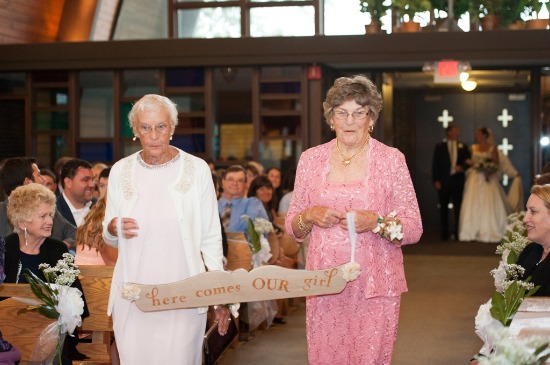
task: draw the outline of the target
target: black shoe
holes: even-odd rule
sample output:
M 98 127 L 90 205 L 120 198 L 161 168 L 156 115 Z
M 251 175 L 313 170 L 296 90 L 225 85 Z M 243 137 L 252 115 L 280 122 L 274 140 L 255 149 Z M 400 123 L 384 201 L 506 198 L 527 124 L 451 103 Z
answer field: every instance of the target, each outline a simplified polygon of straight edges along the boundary
M 273 323 L 280 324 L 286 324 L 287 322 L 285 318 L 281 317 L 276 317 L 273 319 Z
M 75 349 L 68 354 L 68 355 L 71 360 L 85 360 L 90 359 L 89 357 Z

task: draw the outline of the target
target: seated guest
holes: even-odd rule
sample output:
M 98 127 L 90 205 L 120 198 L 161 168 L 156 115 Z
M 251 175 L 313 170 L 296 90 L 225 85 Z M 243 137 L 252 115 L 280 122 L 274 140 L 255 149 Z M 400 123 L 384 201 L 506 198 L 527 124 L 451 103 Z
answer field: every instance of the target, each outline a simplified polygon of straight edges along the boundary
M 43 180 L 43 184 L 55 194 L 57 189 L 57 178 L 55 174 L 50 170 L 45 168 L 41 168 L 43 169 L 40 169 L 40 174 Z
M 0 330 L 0 365 L 14 365 L 21 359 L 21 355 L 20 351 L 3 338 Z M 5 243 L 4 239 L 0 236 L 0 284 L 4 283 L 3 282 L 4 276 L 4 269 L 5 247 Z
M 36 182 L 42 184 L 43 182 L 40 171 L 37 167 L 35 158 L 23 157 L 14 157 L 5 160 L 0 171 L 0 183 L 7 197 L 9 197 L 12 191 L 20 186 Z M 64 242 L 70 250 L 74 248 L 76 227 L 70 223 L 56 210 L 53 219 L 53 225 L 51 237 Z M 0 203 L 0 236 L 4 237 L 12 233 L 14 229 L 10 223 L 7 216 L 7 208 L 9 204 L 9 198 Z
M 534 295 L 537 296 L 550 296 L 550 258 L 547 256 L 550 251 L 550 184 L 544 185 L 536 185 L 531 188 L 531 194 L 527 203 L 527 209 L 524 220 L 527 230 L 527 236 L 532 242 L 525 247 L 518 259 L 517 264 L 522 266 L 525 270 L 523 280 L 531 276 L 531 282 L 541 286 Z
M 99 185 L 100 175 L 102 171 L 108 167 L 109 166 L 104 163 L 100 162 L 96 162 L 92 164 L 93 178 L 93 182 L 94 180 L 95 187 L 93 195 L 96 199 L 100 197 Z
M 75 265 L 102 265 L 115 266 L 118 255 L 118 249 L 105 244 L 102 235 L 103 231 L 103 227 L 102 223 L 104 218 L 106 205 L 106 197 L 104 196 L 98 200 L 85 217 L 84 222 L 77 230 L 76 237 L 76 244 Z
M 56 196 L 58 196 L 62 194 L 63 190 L 63 188 L 61 180 L 61 174 L 62 168 L 66 162 L 70 161 L 74 157 L 65 156 L 61 156 L 55 163 L 53 167 L 53 170 L 56 176 L 58 185 L 56 191 Z
M 6 244 L 5 267 L 5 283 L 27 283 L 24 274 L 25 270 L 29 270 L 42 279 L 46 280 L 38 265 L 45 263 L 53 267 L 63 258 L 63 254 L 68 253 L 66 245 L 61 241 L 51 238 L 55 208 L 55 194 L 41 184 L 32 183 L 16 188 L 10 195 L 10 203 L 7 211 L 8 217 L 13 226 L 14 233 L 5 237 Z M 77 351 L 76 346 L 79 337 L 66 336 L 65 345 L 63 349 L 63 363 L 71 364 L 70 360 L 81 360 L 86 357 Z M 73 285 L 82 291 L 78 278 Z M 85 304 L 83 318 L 89 315 Z
M 283 195 L 282 180 L 282 173 L 280 169 L 276 167 L 272 167 L 267 169 L 265 174 L 271 182 L 273 186 L 273 206 L 277 211 L 280 202 Z
M 278 215 L 282 216 L 286 214 L 288 210 L 293 193 L 295 180 L 296 176 L 296 169 L 294 168 L 286 172 L 282 184 L 282 189 L 283 195 L 279 203 L 278 211 Z
M 108 184 L 109 176 L 111 168 L 108 167 L 104 169 L 99 173 L 98 185 L 99 197 L 100 198 L 106 195 Z
M 262 202 L 269 218 L 269 221 L 274 225 L 276 236 L 272 235 L 268 237 L 269 241 L 275 240 L 277 241 L 276 245 L 280 246 L 279 240 L 281 239 L 283 232 L 282 227 L 279 227 L 274 224 L 274 218 L 276 215 L 275 207 L 273 206 L 274 198 L 274 191 L 272 183 L 266 175 L 260 175 L 252 181 L 248 190 L 248 197 L 256 197 Z M 273 261 L 269 261 L 268 263 L 283 267 L 290 268 L 293 266 L 293 260 L 286 256 L 281 247 L 275 253 L 272 246 Z M 283 316 L 280 308 L 285 305 L 286 300 L 278 300 L 277 305 L 279 309 L 277 313 L 273 319 L 273 323 L 285 324 L 286 320 Z
M 247 195 L 250 199 L 250 197 L 254 197 L 260 200 L 262 203 L 270 221 L 273 223 L 273 220 L 276 215 L 276 208 L 274 204 L 274 189 L 272 183 L 269 178 L 265 175 L 260 175 L 255 178 L 251 182 L 248 189 Z
M 548 173 L 544 173 L 538 174 L 535 176 L 534 185 L 541 185 L 550 184 L 550 173 L 546 172 Z
M 92 196 L 95 188 L 94 177 L 91 164 L 87 161 L 75 158 L 68 161 L 62 166 L 60 181 L 63 188 L 63 193 L 57 197 L 57 208 L 62 215 L 70 222 L 77 227 L 82 224 L 86 215 L 97 199 Z

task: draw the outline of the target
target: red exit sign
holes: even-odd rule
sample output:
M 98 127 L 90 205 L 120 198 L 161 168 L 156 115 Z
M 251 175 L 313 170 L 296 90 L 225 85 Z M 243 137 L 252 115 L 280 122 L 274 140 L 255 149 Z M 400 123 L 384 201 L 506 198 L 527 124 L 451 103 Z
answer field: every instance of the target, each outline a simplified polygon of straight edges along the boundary
M 459 61 L 447 60 L 443 61 L 436 62 L 436 69 L 434 73 L 434 83 L 460 83 Z

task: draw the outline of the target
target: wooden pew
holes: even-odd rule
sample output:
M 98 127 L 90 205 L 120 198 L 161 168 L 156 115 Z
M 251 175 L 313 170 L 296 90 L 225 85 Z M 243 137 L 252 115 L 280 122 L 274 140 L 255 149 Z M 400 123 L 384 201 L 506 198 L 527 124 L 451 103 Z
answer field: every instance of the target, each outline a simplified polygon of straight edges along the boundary
M 104 365 L 111 364 L 110 349 L 112 330 L 112 320 L 107 315 L 107 307 L 113 268 L 105 266 L 83 266 L 79 267 L 81 274 L 80 280 L 85 294 L 90 316 L 84 319 L 78 333 L 80 337 L 86 335 L 90 342 L 80 342 L 77 349 L 88 356 L 89 360 L 72 362 L 73 364 Z M 22 354 L 21 365 L 26 364 L 30 358 L 37 339 L 41 332 L 54 321 L 34 312 L 17 314 L 18 310 L 24 308 L 26 304 L 12 298 L 19 297 L 36 299 L 28 284 L 5 284 L 0 285 L 0 297 L 10 297 L 0 302 L 0 328 L 4 338 L 20 350 Z
M 233 271 L 240 268 L 250 271 L 252 267 L 252 253 L 248 242 L 243 232 L 226 232 L 228 244 L 227 265 L 226 270 Z
M 78 350 L 88 356 L 91 360 L 79 361 L 78 364 L 111 364 L 111 340 L 113 332 L 112 325 L 112 317 L 107 315 L 107 309 L 113 271 L 114 267 L 99 265 L 80 265 L 79 269 L 81 273 L 80 281 L 86 296 L 86 301 L 90 316 L 84 319 L 79 330 L 79 334 L 90 334 L 91 343 L 82 342 L 78 344 Z
M 285 255 L 290 257 L 295 258 L 299 251 L 300 245 L 295 239 L 286 232 L 285 228 L 285 218 L 286 214 L 274 218 L 274 223 L 283 229 L 283 233 L 281 239 L 281 247 L 283 248 Z

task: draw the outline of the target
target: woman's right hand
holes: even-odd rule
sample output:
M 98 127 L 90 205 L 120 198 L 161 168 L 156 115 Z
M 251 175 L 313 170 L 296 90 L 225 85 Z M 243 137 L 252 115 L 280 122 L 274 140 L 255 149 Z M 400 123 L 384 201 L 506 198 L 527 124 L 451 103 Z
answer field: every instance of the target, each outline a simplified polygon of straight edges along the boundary
M 129 239 L 133 238 L 138 236 L 137 231 L 139 227 L 136 220 L 132 218 L 123 217 L 121 226 L 122 230 L 122 237 Z M 114 217 L 109 223 L 107 228 L 109 233 L 113 236 L 118 237 L 117 225 L 117 221 L 120 217 Z
M 315 206 L 304 212 L 303 218 L 307 223 L 311 223 L 318 226 L 322 228 L 330 228 L 340 223 L 341 220 L 345 218 L 345 214 L 337 210 L 324 206 Z

